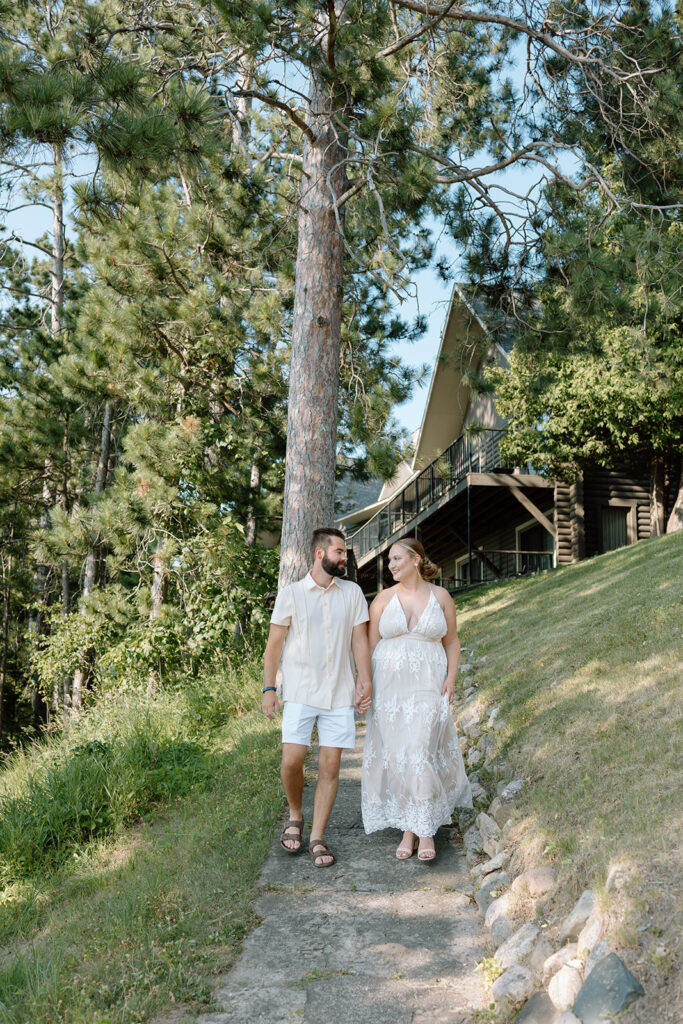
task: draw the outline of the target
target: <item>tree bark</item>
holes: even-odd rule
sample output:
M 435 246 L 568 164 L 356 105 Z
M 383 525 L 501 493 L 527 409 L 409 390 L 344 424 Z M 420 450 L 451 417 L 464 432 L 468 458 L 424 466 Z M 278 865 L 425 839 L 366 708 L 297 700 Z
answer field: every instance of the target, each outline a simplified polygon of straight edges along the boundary
M 106 487 L 111 441 L 111 429 L 113 409 L 113 403 L 109 399 L 105 403 L 99 455 L 94 486 L 94 496 L 100 495 Z M 79 654 L 79 666 L 75 669 L 72 685 L 72 711 L 74 715 L 79 715 L 81 711 L 83 690 L 87 681 L 87 670 L 86 666 L 89 659 L 89 652 L 82 650 Z M 92 545 L 86 559 L 82 595 L 85 599 L 95 588 L 98 560 L 97 538 L 92 536 Z M 85 613 L 85 605 L 81 604 L 81 614 Z
M 153 568 L 153 578 L 151 588 L 151 598 L 152 602 L 149 619 L 152 621 L 159 617 L 165 600 L 167 587 L 167 572 L 159 551 L 155 551 L 152 558 Z M 157 692 L 159 680 L 163 667 L 163 659 L 159 658 L 157 672 L 150 670 L 147 680 L 147 697 L 151 699 Z
M 0 656 L 0 738 L 2 737 L 3 727 L 3 702 L 5 690 L 7 670 L 9 639 L 10 584 L 11 576 L 12 556 L 8 554 L 7 559 L 2 556 L 2 594 L 3 600 L 1 633 L 2 637 L 2 650 Z
M 311 560 L 310 547 L 311 535 L 314 528 L 333 524 L 343 280 L 343 208 L 336 212 L 336 201 L 344 191 L 346 146 L 332 117 L 343 105 L 320 80 L 312 68 L 310 77 L 308 125 L 314 135 L 304 141 L 299 219 L 288 403 L 287 442 L 279 587 L 304 576 Z M 326 47 L 330 25 L 321 44 Z
M 261 468 L 255 461 L 251 466 L 250 479 L 250 496 L 247 519 L 245 537 L 245 542 L 247 546 L 251 548 L 255 545 L 257 533 L 256 512 L 256 503 L 258 499 L 261 477 Z
M 63 204 L 63 164 L 61 151 L 58 146 L 53 146 L 53 159 L 54 181 L 52 198 L 53 202 L 53 226 L 51 272 L 51 330 L 53 338 L 57 339 L 61 332 L 63 324 L 64 270 L 64 227 Z
M 654 455 L 650 464 L 650 518 L 651 536 L 661 536 L 665 531 L 664 473 L 664 460 L 662 455 Z
M 683 457 L 681 457 L 679 465 L 679 486 L 673 508 L 666 525 L 666 533 L 672 533 L 683 530 Z

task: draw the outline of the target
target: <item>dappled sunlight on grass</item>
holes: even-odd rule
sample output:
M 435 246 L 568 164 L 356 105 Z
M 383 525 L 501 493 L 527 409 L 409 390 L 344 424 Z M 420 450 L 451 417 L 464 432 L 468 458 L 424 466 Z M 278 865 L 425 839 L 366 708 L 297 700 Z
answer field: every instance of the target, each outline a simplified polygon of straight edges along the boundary
M 126 836 L 90 844 L 51 876 L 20 881 L 5 889 L 0 943 L 0 1019 L 9 1024 L 44 1021 L 48 1024 L 122 1024 L 143 1018 L 178 1001 L 198 1009 L 211 1002 L 205 975 L 228 968 L 237 954 L 240 940 L 255 920 L 250 897 L 272 837 L 272 823 L 282 803 L 277 768 L 279 749 L 277 732 L 259 715 L 250 715 L 225 727 L 214 746 L 212 783 L 151 812 Z
M 679 593 L 683 570 L 683 534 L 639 544 L 539 578 L 502 584 L 490 603 L 485 593 L 468 599 L 459 613 L 462 641 L 487 658 L 477 669 L 478 690 L 488 704 L 500 704 L 506 725 L 499 735 L 500 756 L 506 762 L 505 777 L 524 777 L 530 782 L 519 798 L 512 827 L 526 865 L 552 861 L 559 868 L 563 891 L 576 894 L 588 885 L 603 886 L 610 863 L 627 863 L 644 886 L 654 875 L 670 870 L 681 840 L 681 773 L 680 692 L 683 646 L 683 619 Z

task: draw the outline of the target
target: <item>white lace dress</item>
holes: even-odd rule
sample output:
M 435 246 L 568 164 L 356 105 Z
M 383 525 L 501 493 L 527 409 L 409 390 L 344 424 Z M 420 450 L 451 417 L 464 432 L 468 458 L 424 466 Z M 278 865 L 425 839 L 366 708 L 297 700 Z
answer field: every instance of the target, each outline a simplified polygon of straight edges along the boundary
M 433 836 L 440 825 L 450 824 L 455 806 L 472 807 L 472 798 L 447 697 L 441 695 L 447 668 L 446 654 L 441 640 L 448 630 L 444 614 L 432 590 L 427 605 L 413 629 L 409 630 L 403 609 L 396 593 L 389 601 L 379 621 L 380 640 L 373 654 L 373 704 L 368 715 L 362 774 L 362 815 L 366 834 L 392 826 L 422 836 Z

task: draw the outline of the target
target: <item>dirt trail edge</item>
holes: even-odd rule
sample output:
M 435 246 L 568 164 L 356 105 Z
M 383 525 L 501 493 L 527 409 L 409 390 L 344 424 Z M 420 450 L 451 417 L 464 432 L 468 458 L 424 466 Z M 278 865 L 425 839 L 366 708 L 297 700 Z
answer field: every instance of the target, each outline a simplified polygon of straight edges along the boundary
M 360 815 L 360 774 L 364 729 L 359 729 L 359 750 L 344 753 L 339 791 L 326 837 L 338 860 L 331 868 L 316 869 L 306 852 L 291 857 L 279 847 L 279 827 L 260 879 L 261 893 L 255 905 L 264 922 L 246 938 L 242 958 L 220 981 L 214 996 L 223 1011 L 200 1015 L 196 1024 L 277 1024 L 301 1021 L 305 1024 L 437 1024 L 466 1024 L 487 1002 L 484 985 L 474 966 L 485 956 L 484 939 L 476 907 L 466 894 L 469 885 L 464 856 L 450 829 L 441 829 L 437 837 L 437 859 L 431 864 L 420 863 L 415 856 L 401 863 L 394 856 L 399 834 L 392 830 L 365 836 Z M 305 819 L 311 822 L 313 786 L 307 785 L 304 800 Z

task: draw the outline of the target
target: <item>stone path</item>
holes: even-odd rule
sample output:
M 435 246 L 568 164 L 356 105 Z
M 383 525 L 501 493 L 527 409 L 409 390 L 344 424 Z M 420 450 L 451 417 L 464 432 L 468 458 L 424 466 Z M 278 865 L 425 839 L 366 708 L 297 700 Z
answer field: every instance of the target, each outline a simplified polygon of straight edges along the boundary
M 300 1021 L 311 1024 L 465 1024 L 488 1002 L 480 975 L 473 969 L 485 955 L 484 938 L 475 905 L 466 894 L 469 886 L 464 855 L 449 829 L 439 830 L 436 861 L 427 865 L 414 858 L 400 863 L 393 854 L 400 835 L 393 831 L 364 835 L 360 814 L 361 731 L 358 751 L 344 754 L 339 792 L 326 837 L 338 860 L 331 868 L 317 870 L 306 853 L 290 856 L 279 847 L 279 827 L 261 877 L 261 895 L 255 905 L 264 922 L 248 936 L 240 962 L 220 981 L 215 997 L 223 1012 L 201 1015 L 196 1024 L 278 1024 Z M 304 801 L 305 820 L 311 819 L 313 785 L 307 785 Z

